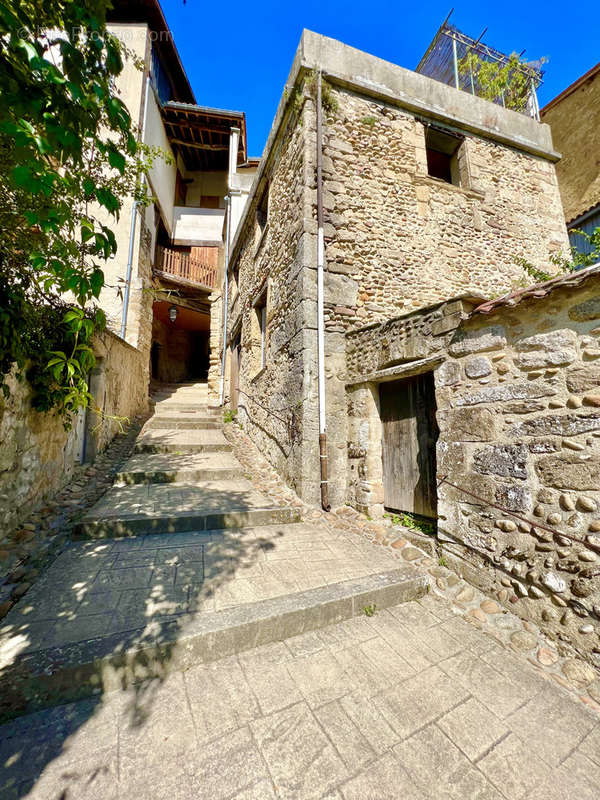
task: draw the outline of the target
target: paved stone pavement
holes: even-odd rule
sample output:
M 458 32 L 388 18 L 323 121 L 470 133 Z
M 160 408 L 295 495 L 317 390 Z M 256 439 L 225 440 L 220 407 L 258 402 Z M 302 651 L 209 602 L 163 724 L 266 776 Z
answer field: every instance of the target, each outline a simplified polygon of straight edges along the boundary
M 600 719 L 534 670 L 527 662 L 457 616 L 448 602 L 430 595 L 420 600 L 276 643 L 142 685 L 23 717 L 0 727 L 0 798 L 43 800 L 138 798 L 142 800 L 235 799 L 414 800 L 445 798 L 489 800 L 594 800 L 600 796 Z
M 391 555 L 343 532 L 333 533 L 315 524 L 296 523 L 288 525 L 269 525 L 238 530 L 161 534 L 71 544 L 0 624 L 0 663 L 17 649 L 22 653 L 119 632 L 142 629 L 156 621 L 179 620 L 183 631 L 187 621 L 198 613 L 219 611 L 240 605 L 327 585 L 398 567 Z

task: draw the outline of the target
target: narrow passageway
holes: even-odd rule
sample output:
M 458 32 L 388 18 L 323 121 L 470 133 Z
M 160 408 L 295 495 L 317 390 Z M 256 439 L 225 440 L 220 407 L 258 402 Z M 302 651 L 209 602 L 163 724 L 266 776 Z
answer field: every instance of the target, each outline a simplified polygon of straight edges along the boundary
M 79 523 L 76 540 L 56 560 L 2 623 L 0 638 L 0 794 L 3 800 L 55 798 L 191 798 L 377 800 L 469 797 L 490 800 L 594 800 L 600 795 L 600 717 L 501 643 L 499 625 L 481 629 L 468 624 L 457 606 L 429 591 L 427 572 L 407 562 L 417 550 L 407 545 L 405 562 L 360 537 L 313 520 L 303 521 L 297 506 L 276 504 L 252 485 L 223 434 L 222 411 L 210 408 L 205 383 L 155 386 L 153 412 L 111 489 Z

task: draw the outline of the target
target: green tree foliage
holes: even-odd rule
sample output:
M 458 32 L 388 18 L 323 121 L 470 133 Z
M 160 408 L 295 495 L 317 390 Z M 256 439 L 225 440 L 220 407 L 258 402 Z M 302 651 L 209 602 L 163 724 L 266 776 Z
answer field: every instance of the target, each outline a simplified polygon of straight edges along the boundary
M 481 97 L 490 101 L 501 103 L 507 108 L 518 111 L 522 111 L 526 108 L 531 88 L 531 82 L 535 77 L 535 71 L 520 59 L 517 53 L 512 53 L 504 63 L 489 61 L 480 57 L 474 50 L 469 50 L 465 56 L 459 61 L 459 73 L 464 76 L 472 76 L 476 89 L 476 94 Z
M 123 196 L 135 194 L 140 172 L 150 165 L 153 155 L 139 143 L 129 113 L 113 87 L 128 55 L 121 43 L 106 31 L 107 0 L 0 0 L 0 386 L 7 395 L 6 377 L 16 363 L 19 377 L 23 377 L 25 367 L 34 392 L 33 405 L 40 410 L 56 409 L 68 419 L 71 413 L 89 401 L 84 377 L 95 362 L 89 344 L 94 331 L 104 326 L 104 314 L 94 306 L 104 284 L 103 264 L 116 253 L 116 239 L 109 222 L 118 220 Z

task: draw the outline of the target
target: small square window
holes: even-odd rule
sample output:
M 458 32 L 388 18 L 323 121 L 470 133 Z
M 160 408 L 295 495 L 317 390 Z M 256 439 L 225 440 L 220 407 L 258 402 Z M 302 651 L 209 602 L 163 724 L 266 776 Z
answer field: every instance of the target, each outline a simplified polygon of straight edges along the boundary
M 426 151 L 428 172 L 430 176 L 458 186 L 461 185 L 460 171 L 458 160 L 459 151 L 465 139 L 460 136 L 429 126 L 426 131 Z

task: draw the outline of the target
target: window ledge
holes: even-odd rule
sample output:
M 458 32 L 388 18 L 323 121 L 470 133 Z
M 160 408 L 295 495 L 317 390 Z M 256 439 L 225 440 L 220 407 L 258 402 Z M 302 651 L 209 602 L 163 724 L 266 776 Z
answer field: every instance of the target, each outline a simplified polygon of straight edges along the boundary
M 438 189 L 443 188 L 452 192 L 459 193 L 473 199 L 482 200 L 486 199 L 484 193 L 477 190 L 455 185 L 438 178 L 435 178 L 429 175 L 413 175 L 412 178 L 414 184 L 430 186 Z
M 269 230 L 269 223 L 267 222 L 260 236 L 255 252 L 255 257 L 258 256 L 259 252 L 262 248 L 263 245 L 266 240 L 267 235 Z
M 255 382 L 266 372 L 267 366 L 265 365 L 255 374 L 251 377 L 250 382 L 250 383 L 254 383 Z

